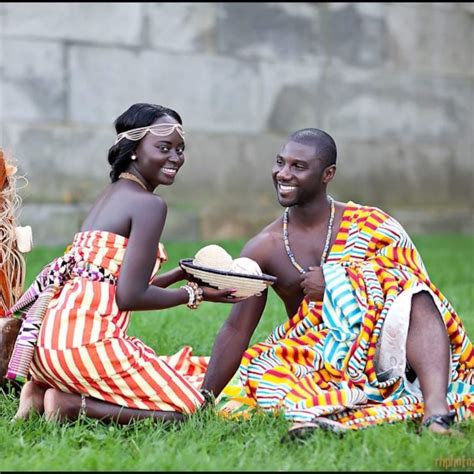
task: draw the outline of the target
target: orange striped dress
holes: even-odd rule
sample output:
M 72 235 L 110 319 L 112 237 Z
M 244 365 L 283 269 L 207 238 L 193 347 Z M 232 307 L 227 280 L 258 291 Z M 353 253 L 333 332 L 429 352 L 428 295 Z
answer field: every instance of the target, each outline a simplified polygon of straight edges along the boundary
M 126 335 L 131 313 L 119 310 L 115 301 L 116 285 L 108 281 L 93 281 L 72 271 L 72 276 L 50 302 L 40 329 L 31 367 L 31 374 L 35 381 L 65 392 L 78 393 L 125 407 L 148 410 L 173 411 L 190 414 L 205 401 L 199 390 L 207 364 L 207 358 L 192 356 L 190 347 L 186 347 L 173 357 L 160 357 L 140 340 Z M 101 231 L 88 231 L 75 234 L 71 250 L 82 256 L 78 266 L 87 265 L 103 269 L 106 275 L 118 278 L 127 246 L 127 238 L 113 233 Z M 166 257 L 164 248 L 160 243 L 154 274 Z

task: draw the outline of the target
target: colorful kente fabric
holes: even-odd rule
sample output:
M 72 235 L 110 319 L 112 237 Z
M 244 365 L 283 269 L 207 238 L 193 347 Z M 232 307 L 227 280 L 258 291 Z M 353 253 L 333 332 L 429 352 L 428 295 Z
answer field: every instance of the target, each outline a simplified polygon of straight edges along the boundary
M 129 408 L 170 411 L 191 413 L 205 401 L 199 390 L 207 366 L 208 358 L 193 356 L 191 347 L 183 347 L 177 354 L 170 356 L 159 356 L 139 339 L 126 335 L 131 313 L 119 310 L 115 301 L 116 285 L 129 239 L 113 233 L 101 231 L 78 232 L 65 255 L 55 260 L 44 269 L 19 301 L 10 311 L 24 319 L 21 338 L 17 342 L 17 352 L 13 354 L 9 369 L 12 377 L 25 377 L 30 374 L 35 382 L 67 392 L 82 394 Z M 158 271 L 160 264 L 166 260 L 166 253 L 160 243 L 154 273 Z
M 374 424 L 421 417 L 423 412 L 423 400 L 419 388 L 409 382 L 405 374 L 377 373 L 377 358 L 384 322 L 393 304 L 403 292 L 425 290 L 432 295 L 446 326 L 451 348 L 451 377 L 447 399 L 451 409 L 456 411 L 458 420 L 472 416 L 474 405 L 474 350 L 460 319 L 449 302 L 430 280 L 423 263 L 412 241 L 397 221 L 379 209 L 361 206 L 349 201 L 345 209 L 341 225 L 327 261 L 322 267 L 326 284 L 323 302 L 310 302 L 305 298 L 294 316 L 274 329 L 266 341 L 252 346 L 244 353 L 239 370 L 218 400 L 218 408 L 225 416 L 247 415 L 256 409 L 267 411 L 283 410 L 288 420 L 295 421 L 307 421 L 322 416 L 338 421 L 353 429 L 363 428 Z M 401 319 L 409 317 L 410 307 L 406 307 L 407 314 L 394 314 Z

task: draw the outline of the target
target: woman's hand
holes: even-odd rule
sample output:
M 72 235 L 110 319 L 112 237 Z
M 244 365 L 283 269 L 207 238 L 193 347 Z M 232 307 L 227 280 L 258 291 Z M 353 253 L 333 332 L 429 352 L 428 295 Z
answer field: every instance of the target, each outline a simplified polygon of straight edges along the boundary
M 323 272 L 321 267 L 309 267 L 309 271 L 308 271 L 302 276 L 300 285 L 305 295 L 308 296 L 311 301 L 322 301 L 324 296 L 325 286 L 325 281 Z
M 234 297 L 233 294 L 237 291 L 234 289 L 217 289 L 205 286 L 201 286 L 203 293 L 203 300 L 216 303 L 237 303 L 246 299 L 248 297 Z

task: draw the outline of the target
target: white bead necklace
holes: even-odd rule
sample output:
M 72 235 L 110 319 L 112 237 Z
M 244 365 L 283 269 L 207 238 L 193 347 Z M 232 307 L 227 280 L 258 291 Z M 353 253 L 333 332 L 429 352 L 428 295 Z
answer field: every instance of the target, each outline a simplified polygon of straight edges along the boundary
M 289 242 L 288 231 L 288 222 L 289 210 L 288 206 L 285 210 L 283 218 L 283 235 L 285 247 L 288 256 L 290 260 L 297 270 L 302 274 L 307 273 L 296 261 L 293 253 L 290 248 Z M 335 205 L 334 200 L 331 196 L 327 196 L 330 202 L 331 208 L 330 216 L 328 224 L 328 228 L 325 245 L 321 257 L 320 266 L 324 264 L 328 256 L 329 249 L 330 243 L 332 236 L 332 232 L 335 214 Z

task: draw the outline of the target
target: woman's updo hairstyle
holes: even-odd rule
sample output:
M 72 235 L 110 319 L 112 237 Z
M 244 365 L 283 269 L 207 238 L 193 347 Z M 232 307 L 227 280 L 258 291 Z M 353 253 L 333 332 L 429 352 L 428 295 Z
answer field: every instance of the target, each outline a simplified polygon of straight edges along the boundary
M 125 132 L 134 129 L 151 125 L 163 116 L 169 116 L 175 119 L 182 125 L 182 120 L 179 114 L 173 110 L 159 105 L 144 103 L 136 103 L 131 106 L 115 120 L 114 124 L 117 134 Z M 108 161 L 112 168 L 110 172 L 111 181 L 114 182 L 118 180 L 119 175 L 127 169 L 131 161 L 131 157 L 139 142 L 130 140 L 127 138 L 123 138 L 109 149 L 108 156 Z

